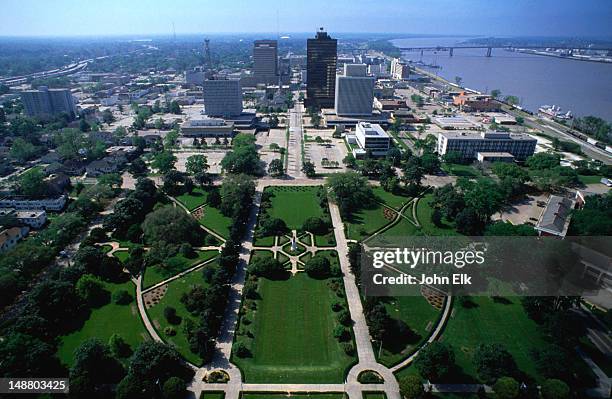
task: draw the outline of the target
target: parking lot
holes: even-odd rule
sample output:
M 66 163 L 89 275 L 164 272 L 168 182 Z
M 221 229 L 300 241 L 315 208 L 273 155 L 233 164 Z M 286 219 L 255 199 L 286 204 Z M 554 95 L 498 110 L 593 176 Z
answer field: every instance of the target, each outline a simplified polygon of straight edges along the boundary
M 344 143 L 343 139 L 333 138 L 333 129 L 315 129 L 309 128 L 305 130 L 304 151 L 306 158 L 315 164 L 316 173 L 335 173 L 347 171 L 342 161 L 348 153 L 348 149 Z M 322 142 L 317 142 L 315 137 L 321 137 Z M 337 167 L 333 165 L 337 162 Z

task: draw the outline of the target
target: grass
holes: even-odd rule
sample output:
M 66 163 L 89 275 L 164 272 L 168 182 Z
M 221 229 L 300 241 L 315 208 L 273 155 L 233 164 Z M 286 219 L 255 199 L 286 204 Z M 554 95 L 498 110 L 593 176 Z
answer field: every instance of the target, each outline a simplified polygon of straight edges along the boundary
M 246 383 L 342 383 L 348 369 L 356 359 L 345 354 L 341 346 L 333 336 L 333 330 L 337 323 L 330 305 L 339 299 L 328 285 L 328 280 L 316 280 L 303 273 L 299 273 L 285 280 L 271 280 L 260 277 L 258 291 L 261 297 L 257 302 L 257 311 L 249 310 L 245 316 L 253 322 L 240 328 L 250 330 L 254 335 L 253 340 L 245 335 L 237 335 L 236 342 L 243 342 L 251 349 L 252 357 L 243 358 L 233 357 L 232 361 L 241 368 Z
M 336 246 L 336 241 L 335 236 L 333 231 L 331 231 L 331 232 L 325 235 L 315 235 L 315 245 L 319 247 L 331 247 Z
M 192 194 L 186 193 L 176 197 L 176 200 L 182 204 L 190 211 L 191 211 L 202 205 L 206 203 L 207 199 L 207 192 L 199 187 L 193 188 Z
M 600 183 L 600 182 L 602 178 L 606 177 L 607 176 L 597 175 L 579 175 L 578 177 L 581 183 L 585 185 L 590 184 L 595 184 Z
M 512 355 L 519 369 L 523 372 L 542 383 L 542 379 L 536 371 L 534 362 L 530 354 L 532 350 L 544 347 L 547 343 L 538 326 L 533 320 L 529 319 L 522 306 L 518 297 L 506 298 L 496 302 L 492 297 L 470 297 L 470 306 L 464 306 L 458 303 L 454 306 L 454 314 L 449 321 L 441 338 L 442 342 L 452 345 L 455 350 L 456 362 L 464 376 L 453 376 L 463 382 L 478 381 L 476 369 L 473 363 L 474 352 L 480 343 L 498 343 L 504 345 Z
M 177 260 L 179 262 L 171 264 L 176 266 L 173 268 L 168 265 L 164 266 L 158 265 L 151 266 L 146 268 L 143 278 L 143 289 L 154 285 L 191 267 L 211 259 L 220 254 L 216 251 L 212 250 L 210 251 L 196 251 L 197 255 L 195 258 L 187 258 L 179 254 L 172 258 Z
M 185 359 L 198 366 L 202 364 L 202 359 L 197 355 L 190 351 L 187 336 L 183 330 L 184 321 L 187 317 L 197 322 L 197 317 L 190 314 L 180 300 L 183 294 L 189 292 L 195 286 L 200 285 L 207 287 L 208 285 L 203 277 L 202 268 L 189 273 L 184 276 L 169 283 L 167 291 L 159 303 L 146 310 L 150 319 L 161 338 L 167 343 L 174 346 L 177 350 Z M 171 325 L 166 319 L 163 313 L 166 306 L 175 307 L 177 315 L 181 321 L 178 325 Z M 177 335 L 171 336 L 164 331 L 166 327 L 173 327 Z M 216 267 L 212 264 L 204 267 Z
M 472 166 L 468 165 L 458 164 L 453 164 L 443 163 L 441 167 L 442 170 L 451 175 L 462 177 L 475 178 L 483 176 L 477 169 Z
M 448 236 L 459 235 L 450 224 L 444 223 L 440 226 L 434 225 L 431 219 L 433 211 L 431 204 L 433 200 L 433 194 L 428 194 L 421 198 L 420 198 L 417 204 L 416 213 L 417 219 L 421 225 L 421 229 L 424 234 L 430 236 Z
M 405 322 L 416 335 L 406 342 L 399 342 L 393 347 L 384 347 L 378 358 L 379 362 L 389 367 L 400 362 L 414 352 L 427 338 L 435 326 L 440 313 L 440 311 L 430 305 L 424 297 L 415 293 L 415 296 L 406 296 L 389 298 L 385 305 L 390 316 Z
M 267 393 L 241 393 L 241 399 L 290 399 L 294 398 L 301 399 L 346 399 L 345 395 L 342 393 L 293 393 L 289 394 Z
M 252 262 L 256 259 L 263 258 L 261 259 L 269 258 L 273 258 L 274 254 L 272 251 L 264 250 L 254 250 L 251 257 L 250 262 Z
M 129 256 L 129 252 L 126 250 L 118 250 L 113 253 L 113 255 L 118 259 L 123 263 L 124 263 L 128 260 Z
M 112 250 L 112 246 L 107 244 L 100 246 L 100 250 L 105 254 L 106 254 Z
M 204 226 L 212 230 L 224 238 L 229 238 L 230 229 L 232 222 L 231 218 L 224 216 L 219 209 L 207 205 L 204 209 L 204 215 L 199 219 L 199 223 Z
M 111 299 L 113 293 L 120 290 L 126 290 L 134 297 L 134 301 L 128 305 L 117 305 L 112 302 L 99 308 L 92 310 L 89 317 L 84 323 L 80 329 L 69 334 L 59 338 L 58 357 L 62 363 L 68 366 L 72 366 L 74 352 L 80 345 L 84 341 L 90 338 L 99 338 L 102 342 L 107 343 L 110 337 L 114 334 L 118 334 L 130 345 L 133 351 L 141 343 L 149 339 L 149 335 L 146 330 L 139 316 L 135 297 L 135 286 L 129 281 L 120 284 L 104 283 L 105 287 L 111 294 Z
M 387 397 L 385 393 L 383 392 L 363 392 L 362 396 L 363 398 L 364 399 L 387 399 Z
M 274 245 L 274 241 L 275 237 L 273 236 L 267 236 L 265 237 L 256 237 L 254 241 L 254 245 L 257 246 L 267 247 L 271 247 Z
M 305 220 L 311 217 L 320 217 L 324 216 L 323 211 L 319 203 L 317 196 L 318 187 L 283 187 L 269 187 L 265 190 L 274 194 L 271 200 L 272 206 L 268 211 L 269 215 L 284 220 L 288 228 L 297 230 L 301 228 Z
M 374 193 L 379 200 L 388 206 L 397 210 L 398 210 L 413 198 L 388 192 L 379 186 L 373 186 L 372 189 Z
M 202 393 L 201 391 L 200 399 L 224 399 L 225 397 L 225 392 L 221 391 L 217 392 L 213 391 L 203 391 Z
M 379 203 L 375 203 L 369 207 L 361 209 L 353 213 L 349 219 L 345 222 L 348 239 L 361 240 L 367 237 L 373 233 L 391 222 L 391 220 L 389 220 L 384 217 L 383 210 L 384 206 Z

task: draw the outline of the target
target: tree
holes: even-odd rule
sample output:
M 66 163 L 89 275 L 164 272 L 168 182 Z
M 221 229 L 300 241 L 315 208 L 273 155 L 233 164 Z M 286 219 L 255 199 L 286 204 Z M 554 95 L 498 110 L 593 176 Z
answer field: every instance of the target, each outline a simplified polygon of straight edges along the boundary
M 125 358 L 131 355 L 131 349 L 129 345 L 120 335 L 114 333 L 109 339 L 108 345 L 112 353 L 116 357 L 121 358 Z
M 121 186 L 123 182 L 123 180 L 120 174 L 116 173 L 108 173 L 98 177 L 98 183 L 100 184 L 109 186 L 111 188 L 117 188 Z
M 19 176 L 18 187 L 19 185 L 19 193 L 27 197 L 34 198 L 40 198 L 45 196 L 48 192 L 48 184 L 44 180 L 44 175 L 42 171 L 38 168 L 34 168 L 27 171 Z
M 206 156 L 201 154 L 193 155 L 188 157 L 186 161 L 186 169 L 187 173 L 195 176 L 201 173 L 205 173 L 208 171 L 209 167 Z
M 176 101 L 172 101 L 170 104 L 170 113 L 175 114 L 180 114 L 182 113 L 180 105 Z
M 495 397 L 499 399 L 514 399 L 518 397 L 519 393 L 519 384 L 514 378 L 510 377 L 502 377 L 497 380 L 493 386 L 493 390 L 495 393 Z
M 304 221 L 302 226 L 302 230 L 310 232 L 316 235 L 323 235 L 328 232 L 330 227 L 328 222 L 324 221 L 322 218 L 316 217 L 310 217 Z
M 530 169 L 534 170 L 551 169 L 556 167 L 560 165 L 561 158 L 559 154 L 551 152 L 541 152 L 533 155 L 526 160 L 526 164 Z
M 305 173 L 307 177 L 312 178 L 316 176 L 315 164 L 309 161 L 305 161 L 302 165 L 302 169 L 300 170 Z
M 181 379 L 177 377 L 170 377 L 163 385 L 163 394 L 165 399 L 183 399 L 186 394 L 186 383 Z
M 284 167 L 283 163 L 281 159 L 275 159 L 270 162 L 270 163 L 268 167 L 268 173 L 271 175 L 276 177 L 281 176 L 284 174 Z
M 42 148 L 36 146 L 30 142 L 20 137 L 16 137 L 13 141 L 10 148 L 9 154 L 11 158 L 20 163 L 24 163 L 36 157 L 40 153 Z
M 2 345 L 0 345 L 0 358 L 3 360 L 0 363 L 0 372 L 5 377 L 15 377 L 22 378 L 23 376 L 36 377 L 43 377 L 52 375 L 62 368 L 56 357 L 56 347 L 50 344 L 30 335 L 22 333 L 9 333 L 3 335 Z
M 415 365 L 421 376 L 431 381 L 439 381 L 447 375 L 455 365 L 455 355 L 452 347 L 446 344 L 437 341 L 431 343 L 423 348 L 419 353 L 415 361 Z
M 76 285 L 76 292 L 83 301 L 93 307 L 99 307 L 109 302 L 110 294 L 104 287 L 101 281 L 96 277 L 90 274 L 84 274 L 78 281 Z
M 536 230 L 530 225 L 525 224 L 517 225 L 510 223 L 503 222 L 499 221 L 486 226 L 485 233 L 486 236 L 536 236 L 537 234 Z
M 566 348 L 553 344 L 551 345 L 546 345 L 532 352 L 532 357 L 534 361 L 536 369 L 541 375 L 547 378 L 551 378 L 566 379 L 571 378 L 571 370 L 566 366 L 571 363 L 571 358 Z
M 329 191 L 331 199 L 339 206 L 341 212 L 345 217 L 357 210 L 372 203 L 374 196 L 372 189 L 365 178 L 353 172 L 338 173 L 328 178 L 325 188 Z
M 507 351 L 505 347 L 499 344 L 480 344 L 477 348 L 474 355 L 474 362 L 479 378 L 489 385 L 502 376 L 515 375 L 517 370 L 516 364 L 511 354 Z
M 92 338 L 83 342 L 77 349 L 74 356 L 74 364 L 70 371 L 70 379 L 74 378 L 78 376 L 86 376 L 94 386 L 90 388 L 93 392 L 103 389 L 103 384 L 109 384 L 116 383 L 124 376 L 124 370 L 122 365 L 113 356 L 109 347 L 97 338 Z
M 412 157 L 403 165 L 403 175 L 402 180 L 407 184 L 415 187 L 419 187 L 424 176 L 424 170 L 421 164 L 420 158 L 416 157 Z
M 193 375 L 193 371 L 188 367 L 175 349 L 163 343 L 151 341 L 144 341 L 136 350 L 131 358 L 130 373 L 135 377 L 154 382 L 158 380 L 164 381 L 173 376 L 178 376 L 184 379 L 189 378 Z M 153 397 L 156 395 L 152 395 L 148 397 Z
M 497 99 L 501 94 L 501 90 L 497 89 L 493 89 L 490 94 L 493 99 Z
M 305 270 L 308 275 L 313 278 L 322 279 L 329 277 L 331 273 L 331 268 L 329 260 L 324 256 L 316 255 L 309 259 L 306 263 L 304 267 Z
M 241 173 L 254 175 L 258 173 L 260 169 L 260 160 L 255 143 L 255 136 L 243 134 L 239 134 L 234 137 L 232 144 L 232 151 L 229 151 L 224 157 L 221 162 L 221 166 L 225 172 L 236 174 Z
M 35 286 L 28 298 L 29 302 L 37 309 L 41 317 L 50 322 L 50 325 L 59 327 L 68 319 L 78 313 L 81 308 L 81 300 L 76 292 L 73 284 L 65 281 L 53 280 L 47 280 Z
M 568 385 L 564 382 L 560 380 L 556 379 L 548 379 L 542 384 L 541 388 L 541 392 L 543 399 L 570 399 L 570 389 Z
M 91 131 L 91 125 L 88 123 L 86 119 L 82 118 L 81 118 L 79 122 L 79 130 L 82 132 L 87 132 Z
M 165 242 L 178 245 L 187 242 L 197 246 L 201 244 L 203 236 L 203 232 L 196 220 L 179 208 L 171 206 L 165 206 L 157 209 L 147 215 L 142 225 L 143 230 L 146 242 L 150 243 L 161 242 Z
M 221 199 L 220 210 L 226 216 L 236 219 L 242 215 L 246 216 L 248 214 L 255 191 L 255 185 L 252 178 L 250 176 L 243 174 L 230 176 L 224 179 L 220 192 Z
M 175 195 L 179 193 L 179 185 L 185 182 L 185 178 L 182 172 L 175 170 L 170 170 L 164 174 L 163 179 L 163 188 L 165 192 L 171 195 Z
M 102 118 L 103 122 L 109 125 L 116 120 L 111 110 L 107 108 L 102 113 Z
M 288 229 L 283 219 L 271 217 L 267 217 L 261 221 L 258 232 L 262 237 L 269 236 L 281 236 L 288 232 Z
M 425 393 L 422 381 L 418 376 L 414 375 L 409 375 L 399 380 L 399 385 L 401 396 L 406 399 L 420 399 L 424 397 Z
M 175 168 L 175 164 L 177 161 L 177 159 L 172 152 L 167 151 L 163 151 L 155 155 L 151 165 L 161 173 L 164 174 Z
M 461 86 L 462 80 L 463 79 L 459 76 L 455 76 L 454 81 L 455 79 L 456 84 L 459 86 Z
M 580 210 L 574 212 L 571 220 L 570 231 L 570 235 L 595 236 L 608 236 L 612 235 L 612 191 L 605 195 L 597 195 L 589 196 L 588 200 Z
M 134 177 L 141 177 L 146 176 L 148 172 L 148 168 L 146 164 L 142 158 L 138 157 L 132 161 L 128 167 L 128 172 Z
M 251 273 L 257 276 L 272 278 L 274 278 L 285 273 L 286 272 L 282 264 L 277 260 L 273 258 L 256 258 L 249 266 L 248 268 Z
M 176 144 L 179 136 L 179 134 L 178 130 L 174 129 L 169 132 L 168 132 L 164 138 L 163 143 L 165 149 L 168 150 L 178 147 L 177 146 Z
M 520 102 L 519 98 L 516 96 L 512 95 L 508 95 L 504 97 L 504 102 L 505 102 L 510 105 L 518 105 Z

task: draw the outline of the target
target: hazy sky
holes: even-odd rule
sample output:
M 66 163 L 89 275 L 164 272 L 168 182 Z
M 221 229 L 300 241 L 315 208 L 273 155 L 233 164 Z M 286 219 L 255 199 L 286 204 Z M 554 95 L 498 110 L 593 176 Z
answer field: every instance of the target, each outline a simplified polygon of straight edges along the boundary
M 279 28 L 281 32 L 313 32 L 321 25 L 331 32 L 429 33 L 436 34 L 519 35 L 576 36 L 612 36 L 612 0 L 333 0 L 148 0 L 0 0 L 0 13 L 2 17 L 0 36 L 37 36 L 171 34 L 174 21 L 177 33 L 277 32 L 277 11 L 279 16 Z

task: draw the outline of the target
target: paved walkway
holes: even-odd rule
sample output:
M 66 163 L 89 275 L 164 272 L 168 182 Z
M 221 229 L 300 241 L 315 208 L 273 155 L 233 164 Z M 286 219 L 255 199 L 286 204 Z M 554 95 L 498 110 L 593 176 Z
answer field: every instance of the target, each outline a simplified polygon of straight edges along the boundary
M 302 177 L 303 173 L 301 170 L 303 161 L 302 156 L 302 150 L 303 130 L 302 121 L 303 105 L 296 101 L 294 107 L 289 112 L 289 130 L 288 161 L 287 174 L 296 177 Z

